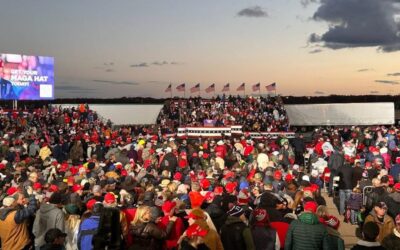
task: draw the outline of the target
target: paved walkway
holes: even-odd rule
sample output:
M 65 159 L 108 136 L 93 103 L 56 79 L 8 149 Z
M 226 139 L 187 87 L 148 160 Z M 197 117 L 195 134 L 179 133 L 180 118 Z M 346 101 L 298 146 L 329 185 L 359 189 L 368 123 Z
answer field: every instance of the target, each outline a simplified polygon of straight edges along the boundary
M 337 217 L 341 222 L 340 224 L 339 231 L 344 241 L 345 241 L 345 245 L 346 249 L 349 249 L 356 244 L 359 239 L 355 236 L 355 233 L 357 226 L 352 225 L 348 223 L 344 223 L 343 220 L 343 216 L 339 215 L 338 211 L 334 203 L 332 198 L 327 196 L 325 192 L 321 195 L 325 198 L 327 205 L 329 213 Z

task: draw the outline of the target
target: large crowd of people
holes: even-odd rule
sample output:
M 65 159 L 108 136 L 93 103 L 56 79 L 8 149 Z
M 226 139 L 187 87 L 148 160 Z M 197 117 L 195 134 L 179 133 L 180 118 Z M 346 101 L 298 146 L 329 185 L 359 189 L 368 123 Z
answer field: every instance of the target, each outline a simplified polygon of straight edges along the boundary
M 352 249 L 400 249 L 400 129 L 393 127 L 376 126 L 372 127 L 320 128 L 314 131 L 311 144 L 306 142 L 301 133 L 291 140 L 284 137 L 256 140 L 245 134 L 239 137 L 224 137 L 216 139 L 198 138 L 179 138 L 162 133 L 168 126 L 172 130 L 180 124 L 199 125 L 206 119 L 216 120 L 216 126 L 227 125 L 234 121 L 254 130 L 257 123 L 260 131 L 287 130 L 287 118 L 277 99 L 223 99 L 201 105 L 201 99 L 189 99 L 183 111 L 174 101 L 159 115 L 160 126 L 112 128 L 111 123 L 104 122 L 86 105 L 63 109 L 57 106 L 48 106 L 28 112 L 10 112 L 0 114 L 0 237 L 2 250 L 37 249 L 147 249 L 151 250 L 196 249 L 272 249 L 300 250 L 327 249 L 345 249 L 344 241 L 339 232 L 340 223 L 354 223 L 361 229 L 360 240 Z M 325 199 L 329 195 L 338 203 L 339 217 L 330 214 Z
M 280 96 L 274 97 L 270 96 L 264 97 L 252 97 L 228 96 L 224 96 L 209 100 L 203 99 L 199 97 L 195 98 L 181 99 L 172 99 L 162 110 L 158 118 L 158 123 L 163 127 L 169 129 L 181 126 L 199 126 L 210 125 L 219 127 L 233 125 L 242 125 L 244 131 L 264 132 L 277 131 L 287 131 L 289 127 L 288 119 Z

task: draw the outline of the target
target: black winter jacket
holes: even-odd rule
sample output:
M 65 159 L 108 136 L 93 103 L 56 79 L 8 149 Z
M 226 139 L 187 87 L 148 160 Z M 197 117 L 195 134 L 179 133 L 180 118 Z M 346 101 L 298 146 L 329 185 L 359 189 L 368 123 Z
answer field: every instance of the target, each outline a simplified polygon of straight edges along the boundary
M 382 246 L 386 248 L 387 249 L 396 250 L 400 250 L 400 237 L 395 235 L 393 232 L 392 234 L 391 234 L 384 238 L 382 242 Z M 400 235 L 400 232 L 397 233 Z M 396 230 L 395 228 L 394 230 Z
M 170 221 L 167 226 L 165 231 L 158 227 L 152 222 L 135 225 L 131 226 L 131 233 L 133 237 L 134 241 L 133 246 L 129 249 L 134 250 L 155 250 L 162 249 L 162 240 L 168 237 L 173 228 L 174 222 Z
M 339 166 L 338 173 L 339 178 L 340 176 L 339 186 L 339 190 L 352 190 L 352 184 L 353 168 L 347 164 L 340 167 Z

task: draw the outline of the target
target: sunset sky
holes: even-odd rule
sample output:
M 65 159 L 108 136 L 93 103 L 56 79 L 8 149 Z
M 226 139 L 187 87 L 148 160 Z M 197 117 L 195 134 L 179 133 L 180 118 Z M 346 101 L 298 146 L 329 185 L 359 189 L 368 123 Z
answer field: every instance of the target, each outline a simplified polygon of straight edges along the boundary
M 247 83 L 246 93 L 251 93 L 251 85 L 260 82 L 262 87 L 276 81 L 278 93 L 284 95 L 377 94 L 400 94 L 400 6 L 398 0 L 196 0 L 121 0 L 117 1 L 103 0 L 34 0 L 2 0 L 0 11 L 0 53 L 8 53 L 51 56 L 55 58 L 56 80 L 55 97 L 109 97 L 136 96 L 169 97 L 164 91 L 169 84 L 173 84 L 173 95 L 183 95 L 174 89 L 181 83 L 186 83 L 188 96 L 190 87 L 200 82 L 202 91 L 212 83 L 216 83 L 216 94 L 220 93 L 224 84 L 231 83 L 231 94 L 238 94 L 235 89 L 243 82 Z

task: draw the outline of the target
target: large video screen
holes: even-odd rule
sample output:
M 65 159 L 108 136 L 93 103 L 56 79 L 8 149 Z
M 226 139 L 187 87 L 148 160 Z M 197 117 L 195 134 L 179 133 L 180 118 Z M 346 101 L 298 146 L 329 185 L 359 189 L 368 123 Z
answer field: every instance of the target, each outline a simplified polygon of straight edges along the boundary
M 54 58 L 52 57 L 23 55 L 19 54 L 0 54 L 0 100 L 33 100 L 54 99 Z

